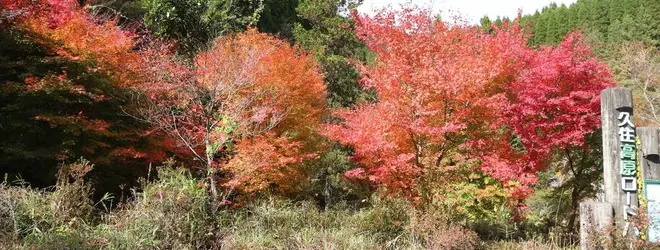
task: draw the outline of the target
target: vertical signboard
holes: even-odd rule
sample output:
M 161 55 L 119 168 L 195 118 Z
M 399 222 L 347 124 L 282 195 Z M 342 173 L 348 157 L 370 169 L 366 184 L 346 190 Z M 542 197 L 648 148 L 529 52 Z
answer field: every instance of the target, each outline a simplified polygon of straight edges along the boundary
M 660 162 L 659 129 L 650 127 L 637 127 L 636 133 L 640 143 L 638 158 L 640 166 L 643 183 L 643 190 L 645 195 L 647 214 L 649 218 L 647 230 L 648 240 L 654 243 L 660 242 Z
M 614 209 L 615 225 L 627 232 L 627 227 L 625 222 L 629 214 L 633 214 L 638 206 L 637 185 L 636 177 L 637 173 L 636 162 L 637 158 L 635 146 L 635 128 L 633 122 L 633 114 L 632 93 L 630 89 L 624 88 L 609 88 L 601 91 L 601 113 L 603 148 L 603 169 L 605 202 L 611 203 Z

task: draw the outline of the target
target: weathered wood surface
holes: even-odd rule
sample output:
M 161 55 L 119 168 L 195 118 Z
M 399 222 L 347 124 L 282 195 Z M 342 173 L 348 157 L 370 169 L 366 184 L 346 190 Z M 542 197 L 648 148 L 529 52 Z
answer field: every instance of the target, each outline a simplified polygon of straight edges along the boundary
M 612 204 L 605 202 L 582 202 L 579 207 L 580 207 L 580 250 L 601 249 L 604 247 L 601 243 L 608 237 L 608 233 L 612 231 L 613 215 L 614 217 Z
M 603 155 L 604 192 L 605 196 L 605 202 L 611 203 L 614 209 L 615 220 L 617 227 L 623 227 L 624 223 L 624 207 L 627 203 L 627 199 L 630 198 L 633 205 L 638 206 L 637 195 L 631 195 L 628 197 L 622 189 L 620 169 L 620 142 L 618 136 L 618 116 L 621 111 L 629 112 L 634 115 L 633 111 L 632 90 L 625 88 L 609 88 L 601 91 L 601 117 L 602 125 Z
M 658 133 L 660 132 L 657 128 L 645 127 L 637 127 L 637 135 L 640 139 L 641 145 L 641 156 L 640 156 L 642 167 L 642 175 L 644 179 L 656 180 L 660 180 L 660 153 L 659 138 Z

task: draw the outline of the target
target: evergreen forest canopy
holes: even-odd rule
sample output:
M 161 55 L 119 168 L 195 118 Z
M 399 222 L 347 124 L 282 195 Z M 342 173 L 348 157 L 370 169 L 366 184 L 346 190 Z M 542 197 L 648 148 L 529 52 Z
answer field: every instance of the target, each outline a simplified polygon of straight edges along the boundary
M 569 6 L 563 5 L 551 4 L 536 12 L 532 15 L 523 16 L 521 20 L 523 24 L 529 23 L 533 28 L 534 35 L 530 40 L 530 44 L 555 44 L 561 41 L 566 33 L 576 29 L 581 30 L 602 46 L 606 45 L 615 46 L 627 41 L 638 41 L 649 45 L 660 46 L 660 35 L 659 31 L 660 22 L 657 18 L 657 14 L 660 7 L 659 1 L 649 0 L 598 1 L 579 0 Z M 482 23 L 487 23 L 488 19 L 483 19 Z
M 564 247 L 576 239 L 579 201 L 595 197 L 602 176 L 599 91 L 615 85 L 634 89 L 637 125 L 659 126 L 660 39 L 660 2 L 653 0 L 598 1 L 580 0 L 569 6 L 552 4 L 535 13 L 510 20 L 482 18 L 480 25 L 448 24 L 419 9 L 382 10 L 372 17 L 355 12 L 361 0 L 139 0 L 0 0 L 0 168 L 5 178 L 0 195 L 0 225 L 8 224 L 0 242 L 28 248 L 42 247 L 130 249 L 134 244 L 156 248 L 272 248 L 284 240 L 253 242 L 257 237 L 225 223 L 238 220 L 262 227 L 266 235 L 280 235 L 261 209 L 295 213 L 311 221 L 328 216 L 320 228 L 338 228 L 339 236 L 315 231 L 340 248 L 415 248 L 484 248 L 479 240 L 565 239 Z M 67 205 L 42 207 L 44 216 L 5 211 L 34 211 L 34 205 L 50 203 Z M 130 234 L 122 233 L 122 224 L 134 232 L 154 242 L 137 244 Z M 341 233 L 372 237 L 348 242 L 340 241 Z M 442 235 L 464 233 L 464 241 L 442 239 Z M 338 223 L 349 218 L 355 221 L 349 232 Z M 315 215 L 302 211 L 313 207 L 327 214 Z M 318 246 L 296 241 L 302 248 Z M 52 187 L 43 192 L 30 189 Z M 432 218 L 424 225 L 419 218 Z M 153 213 L 152 219 L 138 216 Z

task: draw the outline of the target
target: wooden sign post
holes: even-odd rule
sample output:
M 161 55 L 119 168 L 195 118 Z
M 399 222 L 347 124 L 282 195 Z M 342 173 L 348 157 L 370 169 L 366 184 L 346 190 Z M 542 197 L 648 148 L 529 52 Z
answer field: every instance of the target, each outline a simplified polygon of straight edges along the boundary
M 647 229 L 648 240 L 651 242 L 656 243 L 660 242 L 660 157 L 659 134 L 660 130 L 656 128 L 644 127 L 638 127 L 637 132 L 640 142 L 640 153 L 639 157 L 642 174 L 644 196 L 646 199 L 646 207 L 649 218 L 649 224 Z
M 646 127 L 637 127 L 637 134 L 640 139 L 640 154 L 640 161 L 642 169 L 642 175 L 644 180 L 649 180 L 660 181 L 660 157 L 659 134 L 660 130 L 656 128 Z
M 603 169 L 603 182 L 604 202 L 584 202 L 580 204 L 580 249 L 585 250 L 598 248 L 596 243 L 604 237 L 608 237 L 606 228 L 613 226 L 622 230 L 625 236 L 630 230 L 627 220 L 628 216 L 636 214 L 638 204 L 637 183 L 637 160 L 638 156 L 636 146 L 636 131 L 633 121 L 633 113 L 632 90 L 625 88 L 609 88 L 601 91 L 601 106 Z
M 603 150 L 603 163 L 604 185 L 605 202 L 611 203 L 614 209 L 614 225 L 624 230 L 624 235 L 629 229 L 626 220 L 629 215 L 635 214 L 638 206 L 637 185 L 637 169 L 636 130 L 633 123 L 633 113 L 632 90 L 625 88 L 609 88 L 601 91 L 601 111 Z
M 607 233 L 611 228 L 613 224 L 612 204 L 605 202 L 582 202 L 579 207 L 580 211 L 580 250 L 601 249 L 605 248 L 602 243 L 608 238 Z

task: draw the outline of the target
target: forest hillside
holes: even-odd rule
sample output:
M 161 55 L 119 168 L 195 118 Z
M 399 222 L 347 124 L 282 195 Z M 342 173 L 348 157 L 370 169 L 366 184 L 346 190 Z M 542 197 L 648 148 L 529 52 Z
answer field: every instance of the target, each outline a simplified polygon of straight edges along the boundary
M 362 0 L 0 0 L 0 174 L 0 249 L 576 249 L 579 243 L 579 202 L 596 199 L 603 178 L 600 100 L 601 90 L 617 86 L 633 89 L 636 126 L 660 127 L 660 2 L 656 0 L 579 0 L 570 6 L 551 4 L 531 15 L 491 20 L 484 16 L 478 25 L 442 21 L 429 10 L 409 5 L 401 9 L 383 9 L 370 16 L 356 11 Z M 614 236 L 592 244 L 612 249 L 653 249 L 643 236 L 630 240 Z M 632 226 L 644 229 L 644 220 Z

